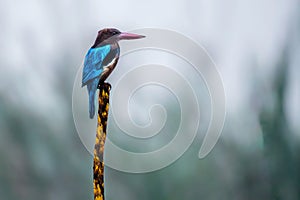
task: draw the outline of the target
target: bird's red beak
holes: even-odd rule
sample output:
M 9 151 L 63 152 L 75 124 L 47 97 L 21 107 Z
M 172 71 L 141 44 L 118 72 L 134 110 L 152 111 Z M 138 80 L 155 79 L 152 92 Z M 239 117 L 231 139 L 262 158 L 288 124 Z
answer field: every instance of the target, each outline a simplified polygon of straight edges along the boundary
M 124 40 L 138 39 L 143 38 L 146 36 L 130 33 L 121 32 L 123 33 L 119 34 L 118 38 L 121 40 L 126 39 Z

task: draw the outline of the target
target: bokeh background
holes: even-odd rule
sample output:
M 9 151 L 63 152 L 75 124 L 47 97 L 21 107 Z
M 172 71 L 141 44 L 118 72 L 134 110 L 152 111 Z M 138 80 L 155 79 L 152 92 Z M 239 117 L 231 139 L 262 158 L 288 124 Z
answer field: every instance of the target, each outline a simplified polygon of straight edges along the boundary
M 0 57 L 0 199 L 7 200 L 62 199 L 93 199 L 92 180 L 92 157 L 81 143 L 75 128 L 72 115 L 72 87 L 78 69 L 98 30 L 107 27 L 118 27 L 121 31 L 145 27 L 164 28 L 174 30 L 192 38 L 207 49 L 217 65 L 223 79 L 226 95 L 227 116 L 222 136 L 213 151 L 203 160 L 196 159 L 202 138 L 197 139 L 183 157 L 170 166 L 159 171 L 145 174 L 129 174 L 106 168 L 106 194 L 108 200 L 156 199 L 160 200 L 193 199 L 274 199 L 295 200 L 300 199 L 300 124 L 300 95 L 299 91 L 300 79 L 300 2 L 296 0 L 274 1 L 268 0 L 228 1 L 212 0 L 188 1 L 154 0 L 145 2 L 136 0 L 94 1 L 76 1 L 65 0 L 39 1 L 35 0 L 21 1 L 0 0 L 1 46 Z

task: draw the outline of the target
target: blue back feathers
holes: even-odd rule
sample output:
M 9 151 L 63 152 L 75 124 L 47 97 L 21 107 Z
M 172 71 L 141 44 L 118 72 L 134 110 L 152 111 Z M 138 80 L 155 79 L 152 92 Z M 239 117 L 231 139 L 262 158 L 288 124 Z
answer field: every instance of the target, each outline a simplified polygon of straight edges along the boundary
M 85 58 L 83 71 L 82 78 L 82 86 L 86 85 L 88 81 L 100 76 L 100 75 L 103 71 L 103 67 L 102 63 L 106 56 L 107 56 L 111 49 L 111 47 L 110 45 L 106 45 L 101 47 L 95 48 L 91 48 L 87 53 Z
M 99 80 L 104 67 L 103 65 L 103 61 L 107 55 L 108 55 L 111 50 L 111 45 L 105 45 L 105 46 L 94 48 L 89 49 L 85 58 L 83 71 L 82 78 L 82 87 L 86 85 L 87 85 L 88 92 L 89 96 L 89 114 L 90 118 L 93 118 L 95 114 L 95 96 Z

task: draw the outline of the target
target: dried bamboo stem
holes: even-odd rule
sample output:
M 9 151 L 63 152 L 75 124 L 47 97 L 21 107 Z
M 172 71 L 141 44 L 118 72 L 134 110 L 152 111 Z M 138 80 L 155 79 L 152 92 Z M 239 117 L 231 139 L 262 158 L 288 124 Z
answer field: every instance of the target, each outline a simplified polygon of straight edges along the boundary
M 106 136 L 106 132 L 107 122 L 109 107 L 109 102 L 110 88 L 111 88 L 110 84 L 106 83 L 102 84 L 97 87 L 100 89 L 98 101 L 99 105 L 98 112 L 98 119 L 96 135 L 96 139 L 94 149 L 94 159 L 93 170 L 94 174 L 93 178 L 94 178 L 93 182 L 94 188 L 94 200 L 104 200 L 104 163 L 103 158 L 104 152 L 104 148 Z

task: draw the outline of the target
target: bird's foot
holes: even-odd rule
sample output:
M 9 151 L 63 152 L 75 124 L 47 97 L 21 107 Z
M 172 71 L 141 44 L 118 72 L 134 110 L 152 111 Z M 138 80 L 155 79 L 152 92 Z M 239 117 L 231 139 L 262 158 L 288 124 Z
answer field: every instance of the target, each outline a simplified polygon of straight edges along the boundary
M 99 83 L 97 87 L 97 89 L 101 89 L 100 90 L 105 88 L 106 89 L 110 90 L 111 86 L 110 84 L 106 82 L 101 82 L 103 83 Z

